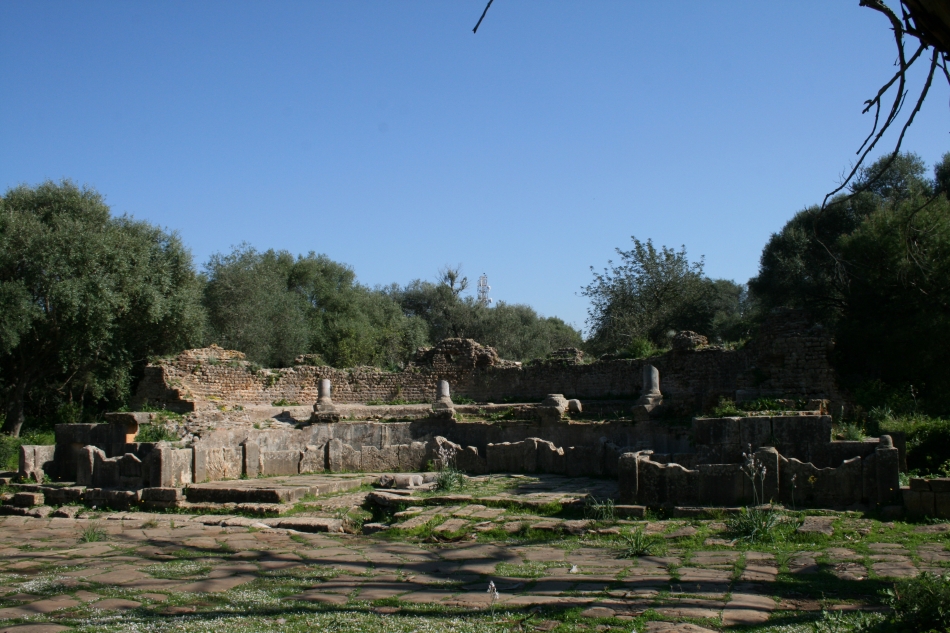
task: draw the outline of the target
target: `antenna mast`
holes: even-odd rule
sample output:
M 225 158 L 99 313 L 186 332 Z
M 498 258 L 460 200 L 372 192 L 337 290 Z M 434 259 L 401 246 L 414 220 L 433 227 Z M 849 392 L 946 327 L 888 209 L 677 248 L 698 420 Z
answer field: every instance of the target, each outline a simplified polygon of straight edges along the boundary
M 477 300 L 479 304 L 486 307 L 492 304 L 493 300 L 487 296 L 492 287 L 488 285 L 488 280 L 487 275 L 483 273 L 479 278 L 477 288 Z

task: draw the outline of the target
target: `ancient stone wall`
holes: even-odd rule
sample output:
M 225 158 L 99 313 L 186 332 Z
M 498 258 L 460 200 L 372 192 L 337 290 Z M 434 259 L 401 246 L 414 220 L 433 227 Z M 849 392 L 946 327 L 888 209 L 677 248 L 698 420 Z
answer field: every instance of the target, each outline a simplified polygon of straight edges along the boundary
M 759 448 L 754 454 L 757 468 L 764 466 L 764 477 L 753 481 L 747 474 L 744 463 L 701 463 L 691 468 L 678 463 L 661 463 L 653 460 L 650 451 L 624 453 L 618 463 L 621 502 L 657 507 L 682 505 L 731 506 L 770 502 L 780 502 L 790 507 L 844 507 L 860 504 L 875 506 L 889 506 L 901 503 L 899 484 L 899 455 L 889 436 L 882 436 L 872 453 L 846 459 L 833 467 L 818 468 L 815 464 L 784 456 L 772 447 Z
M 285 403 L 311 404 L 316 401 L 319 380 L 326 378 L 332 382 L 335 403 L 402 400 L 431 402 L 436 398 L 438 381 L 447 379 L 454 395 L 485 402 L 538 401 L 550 393 L 560 393 L 569 398 L 633 398 L 639 395 L 643 365 L 648 362 L 659 369 L 664 402 L 686 415 L 714 405 L 720 397 L 747 399 L 762 396 L 839 399 L 829 358 L 833 343 L 828 334 L 818 326 L 812 326 L 800 311 L 778 311 L 765 323 L 757 337 L 741 350 L 727 350 L 712 346 L 691 349 L 680 346 L 663 355 L 644 360 L 606 359 L 584 364 L 577 356 L 554 355 L 551 359 L 523 364 L 500 360 L 494 350 L 467 339 L 446 339 L 433 348 L 420 350 L 415 359 L 403 372 L 387 372 L 367 367 L 341 370 L 325 366 L 297 365 L 286 369 L 262 370 L 245 361 L 242 354 L 215 347 L 186 351 L 176 357 L 148 366 L 131 404 L 135 409 L 147 405 L 185 412 L 227 405 Z
M 902 490 L 903 498 L 907 513 L 912 518 L 918 519 L 926 517 L 933 517 L 945 519 L 950 519 L 950 478 L 937 478 L 933 479 L 911 478 L 909 488 Z

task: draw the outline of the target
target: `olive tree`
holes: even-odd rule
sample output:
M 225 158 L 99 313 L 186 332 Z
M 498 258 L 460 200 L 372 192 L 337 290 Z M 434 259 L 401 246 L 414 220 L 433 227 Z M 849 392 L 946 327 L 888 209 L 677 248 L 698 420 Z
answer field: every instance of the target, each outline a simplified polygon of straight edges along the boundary
M 42 403 L 69 403 L 88 408 L 107 398 L 118 402 L 127 395 L 135 368 L 143 366 L 151 355 L 171 353 L 199 340 L 203 319 L 199 301 L 199 287 L 192 260 L 177 235 L 126 216 L 114 217 L 100 194 L 67 181 L 56 183 L 49 181 L 35 187 L 21 186 L 8 190 L 0 200 L 0 385 L 6 412 L 2 433 L 19 436 L 27 412 L 40 413 Z

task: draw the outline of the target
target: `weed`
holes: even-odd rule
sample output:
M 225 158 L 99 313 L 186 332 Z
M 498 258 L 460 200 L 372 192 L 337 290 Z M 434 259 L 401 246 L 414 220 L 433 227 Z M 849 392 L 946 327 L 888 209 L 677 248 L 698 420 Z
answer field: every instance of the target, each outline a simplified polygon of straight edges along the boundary
M 609 498 L 599 499 L 593 496 L 588 496 L 585 502 L 585 516 L 590 519 L 601 522 L 609 522 L 615 520 L 615 505 L 613 500 Z
M 621 548 L 620 556 L 624 558 L 634 558 L 642 556 L 648 556 L 658 554 L 662 548 L 662 543 L 661 538 L 657 535 L 647 535 L 641 527 L 628 534 L 624 533 L 620 535 L 624 542 Z
M 180 439 L 166 424 L 160 423 L 153 423 L 149 424 L 143 424 L 135 438 L 136 442 L 148 443 L 167 442 L 176 442 Z
M 454 448 L 447 446 L 440 446 L 438 451 L 439 459 L 439 468 L 436 480 L 436 489 L 440 491 L 447 492 L 464 488 L 465 484 L 465 479 L 463 473 L 457 469 L 455 460 L 456 456 L 456 452 Z
M 738 409 L 733 401 L 729 400 L 724 397 L 720 397 L 718 405 L 712 410 L 712 415 L 715 417 L 729 417 L 746 416 L 745 412 Z
M 282 398 L 271 402 L 272 406 L 278 407 L 291 406 L 300 406 L 300 402 L 290 401 Z
M 747 542 L 751 544 L 771 542 L 776 536 L 774 532 L 780 523 L 780 514 L 771 508 L 743 507 L 739 513 L 726 521 L 727 531 L 737 540 Z
M 893 620 L 906 629 L 915 631 L 945 630 L 950 619 L 950 575 L 942 576 L 926 571 L 916 577 L 899 581 L 890 589 L 884 591 L 884 602 L 893 609 Z
M 104 541 L 107 537 L 106 531 L 102 528 L 98 522 L 94 522 L 84 528 L 80 537 L 80 542 L 91 543 Z
M 834 431 L 835 436 L 840 440 L 851 441 L 863 441 L 866 437 L 863 427 L 856 423 L 840 423 Z

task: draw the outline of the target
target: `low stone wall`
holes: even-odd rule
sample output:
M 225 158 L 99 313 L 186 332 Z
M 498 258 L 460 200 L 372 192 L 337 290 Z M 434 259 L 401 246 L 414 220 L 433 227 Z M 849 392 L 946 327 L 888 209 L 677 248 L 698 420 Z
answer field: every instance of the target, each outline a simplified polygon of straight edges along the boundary
M 753 453 L 757 463 L 765 466 L 765 479 L 756 483 L 759 487 L 759 502 L 776 501 L 790 506 L 821 507 L 843 507 L 859 504 L 886 506 L 900 503 L 899 474 L 899 455 L 889 436 L 882 436 L 872 454 L 845 459 L 836 467 L 819 468 L 813 464 L 783 456 L 773 447 L 761 447 Z M 744 463 L 709 463 L 690 468 L 674 463 L 659 463 L 652 460 L 650 451 L 624 453 L 619 460 L 620 501 L 654 507 L 686 505 L 734 506 L 756 502 L 752 481 L 743 470 Z
M 420 350 L 414 361 L 402 372 L 387 372 L 372 368 L 337 369 L 329 367 L 301 364 L 290 368 L 263 370 L 245 361 L 243 354 L 215 347 L 191 350 L 147 367 L 131 404 L 135 409 L 147 404 L 181 412 L 215 408 L 227 404 L 268 404 L 275 402 L 310 404 L 316 401 L 319 381 L 328 378 L 333 384 L 333 400 L 338 403 L 402 400 L 433 402 L 439 380 L 448 380 L 454 393 L 480 402 L 539 401 L 550 393 L 561 393 L 570 398 L 634 398 L 640 395 L 642 368 L 646 362 L 659 369 L 665 405 L 689 414 L 714 405 L 720 397 L 751 399 L 758 396 L 839 400 L 829 357 L 833 344 L 830 335 L 796 311 L 778 311 L 761 328 L 758 336 L 741 350 L 726 350 L 712 346 L 676 349 L 648 360 L 603 359 L 590 363 L 562 355 L 525 364 L 500 360 L 494 350 L 467 339 L 446 339 L 433 348 Z
M 945 519 L 950 519 L 950 478 L 937 478 L 933 479 L 911 478 L 909 488 L 902 490 L 904 504 L 908 515 L 912 518 L 934 517 Z

